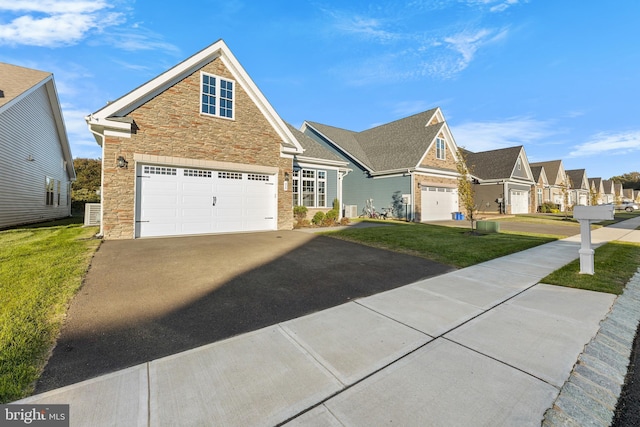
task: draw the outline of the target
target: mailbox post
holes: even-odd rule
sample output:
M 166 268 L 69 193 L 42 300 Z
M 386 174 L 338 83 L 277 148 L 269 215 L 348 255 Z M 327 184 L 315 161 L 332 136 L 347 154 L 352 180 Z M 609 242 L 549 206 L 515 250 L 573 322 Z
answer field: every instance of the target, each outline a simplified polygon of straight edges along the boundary
M 579 251 L 580 257 L 580 274 L 594 274 L 594 251 L 591 245 L 591 223 L 606 220 L 614 220 L 614 205 L 598 205 L 596 206 L 575 206 L 573 217 L 579 221 L 581 236 L 581 247 Z

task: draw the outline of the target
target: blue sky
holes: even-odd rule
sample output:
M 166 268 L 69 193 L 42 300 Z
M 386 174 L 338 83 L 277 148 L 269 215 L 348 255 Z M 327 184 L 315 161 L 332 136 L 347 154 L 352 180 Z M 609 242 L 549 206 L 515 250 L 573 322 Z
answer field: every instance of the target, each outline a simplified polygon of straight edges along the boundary
M 637 0 L 595 1 L 496 0 L 312 1 L 190 1 L 163 2 L 145 0 L 0 0 L 0 61 L 54 73 L 74 157 L 100 158 L 100 149 L 87 129 L 83 118 L 221 38 L 228 46 L 281 117 L 296 127 L 309 120 L 358 131 L 440 106 L 458 145 L 475 152 L 523 144 L 530 162 L 562 159 L 566 169 L 586 169 L 588 176 L 606 178 L 640 170 L 640 24 L 640 4 Z

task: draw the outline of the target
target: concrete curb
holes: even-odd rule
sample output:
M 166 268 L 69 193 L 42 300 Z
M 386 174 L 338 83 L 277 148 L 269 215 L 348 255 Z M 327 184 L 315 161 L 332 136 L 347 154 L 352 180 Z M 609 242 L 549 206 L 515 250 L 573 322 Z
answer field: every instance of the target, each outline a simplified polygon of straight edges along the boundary
M 617 402 L 620 396 L 627 372 L 634 340 L 640 319 L 640 268 L 625 287 L 624 292 L 615 301 L 607 317 L 601 321 L 599 332 L 585 347 L 569 377 L 561 389 L 552 407 L 546 411 L 542 424 L 543 427 L 569 426 L 610 426 L 613 419 Z

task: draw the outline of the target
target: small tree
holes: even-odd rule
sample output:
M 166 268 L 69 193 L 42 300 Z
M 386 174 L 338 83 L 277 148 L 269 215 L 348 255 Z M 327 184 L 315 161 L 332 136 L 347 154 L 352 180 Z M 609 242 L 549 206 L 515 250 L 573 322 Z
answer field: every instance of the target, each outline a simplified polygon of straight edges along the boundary
M 571 180 L 567 175 L 566 180 L 566 181 L 562 183 L 561 189 L 563 197 L 564 210 L 565 216 L 564 220 L 568 219 L 568 213 L 570 209 L 569 193 L 571 192 L 569 190 L 572 185 Z
M 456 166 L 458 174 L 458 193 L 459 199 L 465 214 L 466 219 L 470 221 L 472 233 L 475 229 L 475 213 L 477 210 L 477 206 L 475 202 L 475 194 L 469 168 L 466 163 L 466 159 L 462 150 L 458 149 L 457 151 L 458 155 Z

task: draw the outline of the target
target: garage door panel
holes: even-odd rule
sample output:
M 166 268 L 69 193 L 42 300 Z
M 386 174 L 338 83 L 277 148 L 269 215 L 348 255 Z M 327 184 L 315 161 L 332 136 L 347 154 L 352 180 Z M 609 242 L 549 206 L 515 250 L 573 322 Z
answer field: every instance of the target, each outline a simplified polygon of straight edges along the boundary
M 269 175 L 176 168 L 149 167 L 141 164 L 138 170 L 137 193 L 136 237 L 166 236 L 174 235 L 267 230 L 276 230 L 276 220 L 277 204 L 275 178 Z
M 457 189 L 445 187 L 435 187 L 423 187 L 421 190 L 421 221 L 431 221 L 451 219 L 452 212 L 458 211 L 458 198 Z

